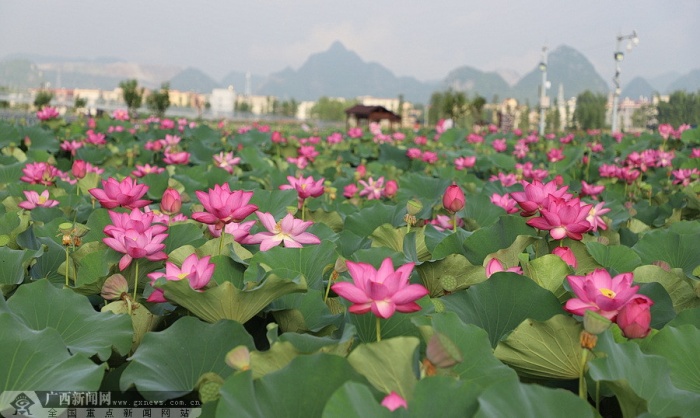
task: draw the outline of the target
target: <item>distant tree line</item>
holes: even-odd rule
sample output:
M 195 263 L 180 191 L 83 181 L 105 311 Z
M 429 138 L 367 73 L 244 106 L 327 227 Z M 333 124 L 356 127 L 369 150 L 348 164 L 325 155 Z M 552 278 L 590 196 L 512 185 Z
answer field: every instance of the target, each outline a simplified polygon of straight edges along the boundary
M 483 124 L 485 120 L 483 110 L 486 103 L 486 99 L 478 95 L 471 99 L 469 99 L 465 92 L 448 89 L 447 91 L 435 92 L 431 95 L 428 116 L 428 123 L 432 125 L 436 124 L 441 119 L 451 119 L 459 126 L 470 127 L 474 124 Z

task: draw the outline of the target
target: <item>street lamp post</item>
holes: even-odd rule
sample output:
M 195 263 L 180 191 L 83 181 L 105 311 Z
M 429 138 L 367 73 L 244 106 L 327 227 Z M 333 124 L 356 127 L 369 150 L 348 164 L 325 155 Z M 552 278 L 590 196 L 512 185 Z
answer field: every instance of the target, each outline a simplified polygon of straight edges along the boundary
M 615 74 L 613 80 L 615 88 L 613 94 L 611 125 L 611 132 L 614 133 L 619 132 L 618 110 L 619 102 L 619 97 L 621 93 L 620 80 L 619 79 L 621 71 L 620 63 L 624 60 L 624 54 L 620 48 L 621 42 L 625 40 L 630 40 L 627 46 L 627 50 L 630 50 L 640 42 L 635 30 L 630 35 L 618 35 L 616 39 L 616 49 L 614 53 L 614 58 L 616 66 Z
M 539 65 L 539 68 L 542 73 L 542 80 L 540 90 L 540 95 L 539 106 L 540 110 L 539 125 L 539 135 L 542 136 L 544 135 L 545 125 L 545 114 L 546 110 L 549 106 L 549 99 L 546 94 L 549 83 L 547 80 L 547 47 L 542 47 L 542 60 Z

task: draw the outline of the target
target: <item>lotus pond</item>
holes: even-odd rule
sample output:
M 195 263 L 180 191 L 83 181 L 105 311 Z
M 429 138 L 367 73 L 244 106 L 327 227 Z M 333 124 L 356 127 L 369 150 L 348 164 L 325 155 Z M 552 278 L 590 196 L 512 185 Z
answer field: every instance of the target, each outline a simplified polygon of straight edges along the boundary
M 413 132 L 383 132 L 376 126 L 324 132 L 151 118 L 131 121 L 123 111 L 109 117 L 66 122 L 53 113 L 36 125 L 0 121 L 0 394 L 30 391 L 82 391 L 122 393 L 147 401 L 200 400 L 203 417 L 373 417 L 394 416 L 491 417 L 698 416 L 700 388 L 700 129 L 663 126 L 656 132 L 630 136 L 591 132 L 544 136 L 486 128 L 476 133 L 453 127 Z M 0 395 L 0 412 L 9 410 L 13 397 Z

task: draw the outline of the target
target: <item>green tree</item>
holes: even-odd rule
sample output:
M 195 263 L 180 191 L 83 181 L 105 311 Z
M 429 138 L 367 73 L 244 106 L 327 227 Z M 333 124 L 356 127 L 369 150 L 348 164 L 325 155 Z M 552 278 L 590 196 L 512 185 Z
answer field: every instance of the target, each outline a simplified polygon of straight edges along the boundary
M 76 96 L 74 100 L 74 109 L 85 108 L 87 105 L 87 99 Z
M 605 127 L 606 106 L 607 98 L 602 94 L 596 94 L 588 90 L 578 94 L 576 101 L 576 108 L 573 115 L 574 121 L 578 128 L 583 130 L 592 129 L 601 129 Z
M 444 118 L 443 106 L 444 96 L 442 92 L 435 92 L 431 95 L 427 118 L 427 123 L 430 125 L 436 125 L 439 119 Z
M 343 100 L 332 99 L 324 96 L 319 99 L 310 111 L 311 117 L 321 120 L 328 121 L 341 121 L 345 120 L 345 109 L 353 105 L 355 103 L 349 103 Z
M 169 92 L 169 83 L 162 83 L 162 84 L 159 90 L 154 91 L 147 97 L 146 102 L 148 108 L 161 118 L 163 116 L 170 105 Z
M 138 81 L 135 79 L 131 79 L 129 80 L 125 80 L 119 83 L 119 87 L 123 90 L 122 91 L 123 98 L 126 104 L 130 114 L 135 115 L 138 109 L 142 103 L 144 92 L 144 88 L 138 86 Z
M 478 95 L 470 101 L 468 107 L 468 111 L 470 115 L 473 122 L 477 124 L 482 125 L 485 123 L 483 110 L 486 104 L 486 99 L 483 97 Z
M 700 121 L 700 90 L 697 94 L 678 90 L 670 94 L 668 102 L 659 101 L 657 107 L 657 118 L 659 124 L 670 124 L 676 127 L 682 124 L 686 124 L 697 125 Z
M 53 97 L 53 93 L 47 90 L 39 90 L 36 94 L 33 103 L 36 108 L 40 109 L 44 107 L 49 105 L 54 96 Z
M 274 115 L 285 117 L 295 117 L 298 109 L 298 104 L 295 99 L 291 98 L 293 99 L 281 101 L 275 101 L 273 111 Z
M 234 105 L 234 111 L 242 113 L 247 113 L 251 112 L 252 108 L 250 104 L 248 102 L 244 101 L 237 101 Z
M 530 130 L 530 121 L 529 117 L 530 113 L 530 108 L 528 103 L 524 106 L 520 106 L 520 115 L 517 127 L 522 131 L 526 132 Z

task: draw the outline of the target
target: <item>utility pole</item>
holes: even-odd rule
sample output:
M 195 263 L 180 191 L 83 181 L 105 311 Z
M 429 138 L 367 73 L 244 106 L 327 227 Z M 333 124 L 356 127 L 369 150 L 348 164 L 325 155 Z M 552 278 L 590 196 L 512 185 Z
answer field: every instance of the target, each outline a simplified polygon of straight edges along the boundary
M 549 86 L 549 82 L 547 80 L 547 48 L 546 46 L 542 48 L 542 59 L 539 65 L 539 68 L 542 73 L 542 80 L 540 90 L 539 109 L 540 107 L 539 128 L 539 136 L 543 136 L 545 128 L 545 114 L 546 110 L 549 106 L 549 99 L 546 94 L 546 92 Z
M 619 132 L 618 110 L 619 102 L 619 97 L 621 93 L 620 83 L 620 79 L 619 79 L 621 71 L 620 63 L 624 60 L 624 54 L 620 49 L 620 45 L 623 40 L 630 40 L 627 46 L 627 50 L 629 51 L 640 42 L 635 30 L 630 35 L 618 35 L 616 38 L 616 49 L 614 53 L 614 58 L 616 66 L 615 74 L 613 80 L 615 88 L 613 94 L 611 129 L 611 133 Z

